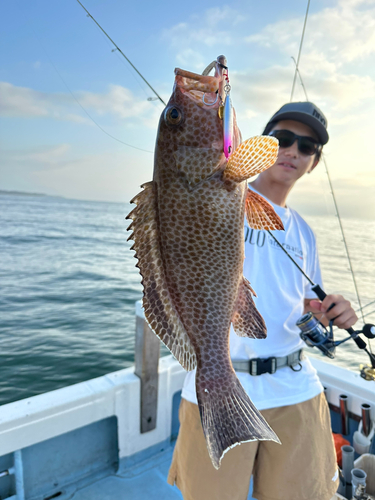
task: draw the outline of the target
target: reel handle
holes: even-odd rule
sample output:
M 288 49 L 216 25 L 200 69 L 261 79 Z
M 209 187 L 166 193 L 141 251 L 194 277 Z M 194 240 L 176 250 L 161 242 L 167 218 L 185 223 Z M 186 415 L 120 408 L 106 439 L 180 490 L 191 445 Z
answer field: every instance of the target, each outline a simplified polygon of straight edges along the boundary
M 362 332 L 366 337 L 370 339 L 374 339 L 375 337 L 375 326 L 371 324 L 365 324 L 363 328 Z

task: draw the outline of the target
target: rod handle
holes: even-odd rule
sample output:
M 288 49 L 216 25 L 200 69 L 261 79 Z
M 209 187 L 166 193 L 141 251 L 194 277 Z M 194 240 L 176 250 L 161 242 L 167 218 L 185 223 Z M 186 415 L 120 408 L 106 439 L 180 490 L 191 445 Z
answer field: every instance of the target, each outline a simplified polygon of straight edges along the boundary
M 314 284 L 316 285 L 312 286 L 312 290 L 315 292 L 319 299 L 323 301 L 327 295 L 322 288 L 321 288 L 319 284 Z

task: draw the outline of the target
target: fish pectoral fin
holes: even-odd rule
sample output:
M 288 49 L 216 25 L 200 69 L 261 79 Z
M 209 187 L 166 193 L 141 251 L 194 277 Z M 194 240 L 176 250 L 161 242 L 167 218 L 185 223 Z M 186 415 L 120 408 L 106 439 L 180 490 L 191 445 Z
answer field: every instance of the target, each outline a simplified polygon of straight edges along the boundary
M 256 307 L 252 296 L 256 295 L 247 279 L 243 276 L 243 280 L 239 288 L 235 311 L 232 318 L 232 323 L 236 334 L 241 337 L 257 338 L 260 339 L 266 338 L 267 334 L 266 326 L 263 318 Z
M 283 224 L 280 218 L 275 211 L 271 204 L 266 201 L 262 196 L 249 189 L 248 190 L 245 205 L 245 210 L 248 223 L 250 228 L 260 230 L 260 229 L 273 230 L 284 230 Z
M 200 148 L 184 146 L 180 146 L 174 153 L 177 171 L 186 179 L 190 187 L 193 187 L 219 170 L 225 159 L 224 155 L 222 150 L 211 148 Z
M 276 162 L 278 151 L 278 140 L 270 136 L 256 136 L 247 140 L 238 146 L 230 156 L 226 167 L 224 171 L 224 180 L 228 180 L 240 183 L 272 166 Z
M 246 442 L 258 440 L 258 441 L 269 440 L 281 444 L 277 436 L 249 398 L 233 370 L 228 371 L 225 381 L 221 380 L 202 380 L 198 367 L 196 379 L 197 396 L 202 425 L 209 455 L 213 465 L 216 469 L 220 468 L 222 458 L 229 449 Z
M 157 219 L 156 186 L 152 181 L 143 185 L 144 190 L 131 201 L 138 204 L 126 218 L 133 220 L 129 227 L 133 231 L 128 239 L 134 240 L 133 248 L 136 252 L 135 257 L 139 260 L 137 265 L 142 276 L 143 292 L 143 306 L 146 319 L 150 327 L 185 369 L 189 371 L 196 367 L 196 357 L 194 348 L 188 336 L 171 298 L 168 288 L 160 249 Z

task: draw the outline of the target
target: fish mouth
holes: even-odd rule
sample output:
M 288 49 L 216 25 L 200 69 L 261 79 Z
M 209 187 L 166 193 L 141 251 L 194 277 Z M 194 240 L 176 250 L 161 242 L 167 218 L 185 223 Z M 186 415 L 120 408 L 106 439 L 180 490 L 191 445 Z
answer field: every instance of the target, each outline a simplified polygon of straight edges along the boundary
M 198 74 L 177 68 L 175 70 L 175 84 L 184 94 L 189 96 L 194 101 L 202 105 L 218 107 L 220 104 L 218 97 L 219 89 L 222 78 L 218 76 L 207 76 Z

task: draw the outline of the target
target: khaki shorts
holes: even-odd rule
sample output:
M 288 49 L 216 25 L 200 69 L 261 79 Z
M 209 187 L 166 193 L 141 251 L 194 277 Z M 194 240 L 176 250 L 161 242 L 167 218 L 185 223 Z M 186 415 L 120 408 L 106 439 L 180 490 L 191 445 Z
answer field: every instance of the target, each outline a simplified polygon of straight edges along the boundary
M 253 496 L 260 500 L 330 500 L 338 487 L 336 458 L 332 436 L 329 411 L 324 394 L 320 394 L 314 398 L 300 404 L 265 410 L 261 412 L 281 440 L 282 445 L 268 441 L 244 443 L 229 450 L 224 456 L 219 470 L 214 469 L 208 454 L 200 420 L 198 406 L 182 399 L 180 409 L 180 428 L 168 477 L 168 484 L 176 484 L 181 491 L 185 500 L 246 500 L 248 495 L 250 479 L 253 472 L 254 485 Z

